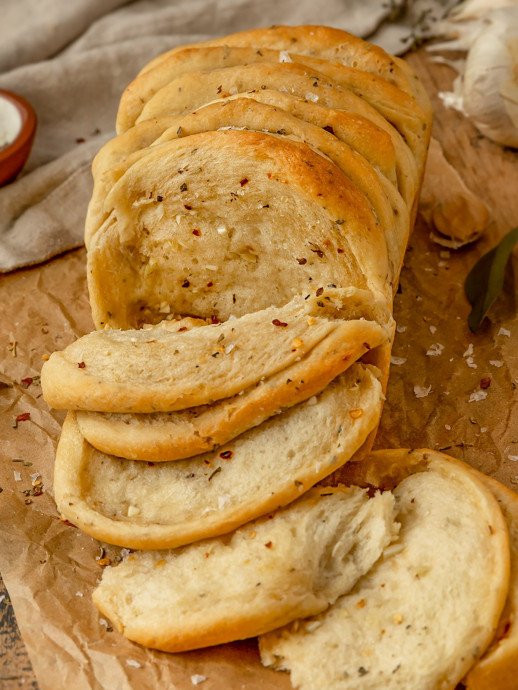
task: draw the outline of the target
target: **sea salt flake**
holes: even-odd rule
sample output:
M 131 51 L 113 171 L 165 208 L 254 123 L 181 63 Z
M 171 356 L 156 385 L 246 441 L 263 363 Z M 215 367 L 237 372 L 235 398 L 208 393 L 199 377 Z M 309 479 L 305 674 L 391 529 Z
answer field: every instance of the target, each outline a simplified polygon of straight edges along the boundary
M 445 425 L 445 429 L 449 431 L 453 428 L 450 425 L 446 424 Z
M 505 336 L 510 337 L 511 333 L 510 330 L 501 327 L 498 332 L 497 335 L 501 335 Z
M 36 473 L 29 474 L 32 481 L 34 481 L 41 477 L 40 473 L 36 472 Z
M 491 365 L 499 368 L 499 367 L 503 366 L 504 362 L 503 361 L 495 360 L 490 360 L 489 363 Z
M 438 329 L 434 326 L 429 326 L 429 329 L 431 334 L 435 334 L 437 330 Z
M 127 665 L 136 668 L 141 668 L 141 664 L 137 661 L 132 659 L 127 659 L 126 662 Z
M 279 62 L 282 63 L 292 63 L 293 61 L 287 51 L 281 50 L 279 54 Z
M 190 679 L 192 684 L 196 686 L 206 681 L 208 679 L 204 676 L 199 674 L 193 674 Z
M 78 591 L 75 594 L 75 596 L 79 597 L 83 597 L 84 596 L 82 592 Z
M 407 360 L 407 358 L 401 357 L 392 356 L 391 359 L 391 364 L 396 366 L 403 365 Z
M 474 363 L 473 356 L 472 358 L 471 356 L 466 358 L 466 362 L 468 366 L 469 367 L 475 369 L 479 367 Z
M 488 427 L 481 427 L 480 430 L 483 434 L 484 433 L 488 430 Z
M 14 471 L 14 478 L 17 482 L 21 481 L 21 472 L 17 471 Z
M 306 100 L 311 101 L 315 103 L 318 102 L 319 98 L 320 97 L 316 94 L 311 93 L 307 92 L 305 96 Z
M 397 326 L 396 329 L 397 332 L 400 333 L 404 333 L 407 329 L 407 327 L 405 326 Z
M 478 390 L 470 395 L 468 402 L 475 402 L 480 401 L 486 398 L 487 398 L 488 394 L 487 392 L 482 390 Z
M 415 386 L 413 388 L 415 396 L 418 398 L 422 398 L 427 397 L 430 393 L 432 389 L 431 385 L 427 387 Z
M 467 357 L 473 355 L 474 350 L 473 349 L 473 345 L 474 344 L 470 343 L 466 351 L 464 352 L 463 357 Z
M 518 455 L 507 455 L 508 459 L 514 461 L 518 461 Z
M 427 356 L 437 356 L 441 355 L 443 350 L 445 346 L 439 343 L 435 343 L 430 346 L 426 353 Z
M 100 618 L 99 621 L 100 624 L 106 627 L 108 627 L 108 621 L 106 619 L 102 618 Z

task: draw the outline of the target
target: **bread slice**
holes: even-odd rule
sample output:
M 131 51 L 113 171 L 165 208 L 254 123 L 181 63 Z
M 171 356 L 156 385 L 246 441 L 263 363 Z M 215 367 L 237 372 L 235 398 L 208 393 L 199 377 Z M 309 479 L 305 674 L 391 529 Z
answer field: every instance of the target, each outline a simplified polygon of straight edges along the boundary
M 467 690 L 511 690 L 517 686 L 518 672 L 518 497 L 516 493 L 504 486 L 499 482 L 471 468 L 496 497 L 507 523 L 510 537 L 511 557 L 510 585 L 507 600 L 498 625 L 496 633 L 488 649 L 471 669 L 463 682 Z
M 117 458 L 97 451 L 84 440 L 72 412 L 67 414 L 57 451 L 54 481 L 55 498 L 58 508 L 67 519 L 95 538 L 126 547 L 147 549 L 172 548 L 204 538 L 226 533 L 245 523 L 291 502 L 352 457 L 378 423 L 383 396 L 376 368 L 356 363 L 334 381 L 318 396 L 296 406 L 238 437 L 218 451 L 168 463 L 148 463 Z
M 132 165 L 110 189 L 105 201 L 105 222 L 91 240 L 87 257 L 90 298 L 95 325 L 132 328 L 165 318 L 163 304 L 169 313 L 216 318 L 222 321 L 274 305 L 281 306 L 298 294 L 328 285 L 366 289 L 392 303 L 385 235 L 366 198 L 336 166 L 304 144 L 258 132 L 229 130 L 202 133 L 147 148 L 144 156 Z
M 129 554 L 120 565 L 104 570 L 102 580 L 93 595 L 95 605 L 129 640 L 168 652 L 179 652 L 255 636 L 285 624 L 295 619 L 323 611 L 341 595 L 347 592 L 364 573 L 368 571 L 397 533 L 393 496 L 389 492 L 368 498 L 367 493 L 355 486 L 311 490 L 288 507 L 247 524 L 225 536 L 206 540 L 172 551 L 142 551 Z
M 158 144 L 194 134 L 228 128 L 265 132 L 303 142 L 333 162 L 367 198 L 375 215 L 384 229 L 390 265 L 390 282 L 396 286 L 403 255 L 407 244 L 410 224 L 408 208 L 396 187 L 382 175 L 376 171 L 366 159 L 348 145 L 336 139 L 333 134 L 275 107 L 247 98 L 237 98 L 228 101 L 210 104 L 193 113 L 178 117 L 172 126 L 168 127 L 154 143 Z M 104 184 L 96 186 L 85 231 L 88 235 L 101 225 L 100 213 L 101 205 L 95 198 L 104 199 L 113 181 L 120 174 L 118 165 L 111 173 L 103 176 Z M 135 155 L 121 163 L 124 169 L 130 161 L 135 160 Z M 141 133 L 137 132 L 137 141 L 141 140 Z
M 386 690 L 452 690 L 491 642 L 505 601 L 509 579 L 509 541 L 507 527 L 497 501 L 489 489 L 466 467 L 432 451 L 395 450 L 374 452 L 357 474 L 366 483 L 390 487 L 395 482 L 394 492 L 401 529 L 398 543 L 386 549 L 380 561 L 361 579 L 350 593 L 340 599 L 326 612 L 261 637 L 259 642 L 263 664 L 290 670 L 293 687 L 305 690 L 319 690 L 379 688 Z
M 296 380 L 287 380 L 299 374 L 308 378 L 308 384 L 320 390 L 333 378 L 369 350 L 391 342 L 393 322 L 388 310 L 381 305 L 365 305 L 366 294 L 358 290 L 322 289 L 315 293 L 296 297 L 282 308 L 272 307 L 221 323 L 187 329 L 169 320 L 153 327 L 123 331 L 112 329 L 90 332 L 61 351 L 53 353 L 42 369 L 42 388 L 46 402 L 56 409 L 89 410 L 104 412 L 137 412 L 174 411 L 204 405 L 240 394 L 248 401 L 247 389 L 263 386 L 268 390 L 252 399 L 266 401 L 272 411 L 278 406 L 277 393 L 284 406 L 299 397 Z M 364 317 L 379 317 L 382 324 Z
M 289 55 L 267 49 L 258 50 L 252 47 L 239 47 L 216 46 L 201 48 L 186 48 L 175 53 L 155 68 L 137 77 L 127 88 L 121 98 L 117 123 L 119 133 L 126 130 L 138 120 L 146 103 L 160 90 L 176 79 L 185 75 L 191 75 L 194 80 L 199 72 L 225 69 L 259 63 L 282 63 L 278 70 L 282 75 L 286 62 L 306 66 L 312 73 L 325 75 L 341 86 L 351 90 L 370 104 L 398 129 L 416 150 L 425 138 L 421 122 L 427 119 L 427 114 L 414 98 L 384 79 L 357 69 L 346 66 L 335 61 L 324 60 L 317 57 L 301 55 L 293 52 Z
M 244 31 L 219 38 L 192 44 L 192 48 L 215 46 L 251 46 L 257 49 L 266 48 L 298 54 L 316 56 L 323 59 L 338 62 L 381 77 L 415 98 L 422 106 L 430 108 L 426 93 L 414 72 L 404 60 L 388 54 L 381 48 L 342 30 L 330 27 L 310 25 L 302 26 L 279 26 Z M 182 46 L 157 56 L 141 69 L 141 74 L 155 68 L 170 56 L 182 50 Z
M 403 137 L 421 166 L 424 162 L 430 127 L 429 117 L 414 101 L 382 80 L 372 84 L 372 78 L 359 71 L 351 71 L 337 63 L 307 58 L 310 65 L 298 63 L 261 62 L 189 73 L 176 77 L 156 92 L 144 106 L 135 123 L 160 115 L 181 114 L 191 112 L 208 102 L 262 87 L 286 92 L 331 107 L 359 114 L 375 122 L 381 117 L 392 124 Z
M 376 364 L 383 372 L 387 372 L 393 331 L 393 320 L 385 306 L 368 303 L 369 294 L 349 288 L 340 292 L 340 298 L 331 300 L 337 306 L 339 301 L 344 309 L 343 320 L 338 322 L 337 327 L 304 355 L 277 373 L 261 378 L 258 382 L 230 398 L 223 399 L 210 405 L 173 412 L 162 412 L 143 414 L 106 413 L 78 411 L 76 418 L 82 434 L 91 445 L 106 453 L 135 460 L 168 461 L 184 458 L 211 450 L 271 417 L 321 392 L 333 379 L 368 352 L 370 361 Z M 303 303 L 307 310 L 311 312 L 311 304 L 309 300 Z M 327 302 L 326 297 L 338 291 L 331 291 L 320 296 Z M 133 384 L 130 377 L 127 384 Z M 334 315 L 339 316 L 340 308 Z M 196 334 L 202 336 L 203 330 Z

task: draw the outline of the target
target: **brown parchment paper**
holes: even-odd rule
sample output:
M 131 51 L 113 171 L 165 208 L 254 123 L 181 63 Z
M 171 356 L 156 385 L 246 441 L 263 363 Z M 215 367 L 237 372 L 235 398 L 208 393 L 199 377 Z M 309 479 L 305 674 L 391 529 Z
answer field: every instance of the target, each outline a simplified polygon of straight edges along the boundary
M 66 345 L 92 328 L 86 288 L 85 253 L 82 248 L 37 268 L 23 270 L 0 278 L 0 398 L 1 409 L 0 516 L 0 568 L 41 690 L 73 687 L 77 690 L 153 690 L 159 687 L 183 690 L 199 685 L 204 690 L 290 689 L 289 676 L 262 668 L 254 640 L 176 656 L 143 649 L 123 638 L 94 609 L 90 595 L 102 571 L 96 561 L 101 545 L 59 519 L 52 498 L 53 459 L 64 413 L 49 410 L 42 398 L 38 378 L 43 356 Z M 449 253 L 429 239 L 429 230 L 420 217 L 410 242 L 394 310 L 398 327 L 387 399 L 375 447 L 427 447 L 445 450 L 517 490 L 518 484 L 518 317 L 518 258 L 513 256 L 503 292 L 480 331 L 472 335 L 467 326 L 468 305 L 463 292 L 464 277 L 475 261 L 518 222 L 518 155 L 481 138 L 457 112 L 445 111 L 435 93 L 448 88 L 454 75 L 444 66 L 431 64 L 423 52 L 410 57 L 433 98 L 436 111 L 435 133 L 451 163 L 460 171 L 467 185 L 485 201 L 492 210 L 492 221 L 485 236 L 476 245 Z M 42 495 L 24 494 L 41 478 Z M 115 547 L 106 547 L 106 555 L 114 560 L 119 552 Z M 490 379 L 488 388 L 481 388 L 481 379 Z M 15 687 L 9 680 L 2 687 Z

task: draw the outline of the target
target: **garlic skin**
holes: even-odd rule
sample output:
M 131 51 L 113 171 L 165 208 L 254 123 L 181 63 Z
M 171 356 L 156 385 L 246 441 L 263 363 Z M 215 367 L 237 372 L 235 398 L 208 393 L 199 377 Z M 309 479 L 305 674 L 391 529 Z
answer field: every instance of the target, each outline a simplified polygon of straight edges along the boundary
M 518 0 L 468 0 L 455 9 L 439 28 L 439 33 L 447 37 L 444 42 L 430 46 L 430 50 L 467 50 L 466 60 L 446 61 L 460 73 L 453 86 L 453 92 L 439 94 L 446 106 L 455 108 L 470 118 L 481 133 L 501 145 L 518 148 Z
M 481 133 L 499 144 L 512 147 L 518 147 L 518 6 L 493 12 L 489 16 L 489 24 L 480 31 L 468 53 L 462 84 L 462 108 Z

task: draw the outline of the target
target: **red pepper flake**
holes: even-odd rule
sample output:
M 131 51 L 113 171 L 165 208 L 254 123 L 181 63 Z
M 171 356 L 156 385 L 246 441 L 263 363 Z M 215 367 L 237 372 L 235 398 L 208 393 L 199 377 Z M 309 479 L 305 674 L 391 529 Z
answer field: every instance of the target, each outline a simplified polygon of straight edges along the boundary
M 184 204 L 184 208 L 187 210 L 192 210 L 192 206 L 188 205 L 189 204 Z
M 84 361 L 78 363 L 78 368 L 82 369 L 86 368 L 86 365 Z
M 307 263 L 307 259 L 305 258 L 300 258 L 296 261 L 301 265 L 303 265 Z
M 30 412 L 27 412 L 19 414 L 16 417 L 16 422 L 19 422 L 26 421 L 30 420 Z
M 323 127 L 324 130 L 334 135 L 335 133 L 333 127 L 329 125 Z
M 192 232 L 192 234 L 198 237 L 202 236 L 201 235 L 201 231 L 198 229 L 194 229 Z
M 211 287 L 213 286 L 213 282 L 211 281 L 210 280 L 207 284 L 207 287 Z
M 155 464 L 154 462 L 148 461 L 147 464 L 149 467 L 153 467 Z
M 321 288 L 318 288 L 316 292 L 316 296 L 320 296 L 322 295 L 324 291 L 323 287 L 319 287 Z
M 489 388 L 491 384 L 491 381 L 490 377 L 483 377 L 480 381 L 480 388 L 485 390 Z
M 264 544 L 266 548 L 272 548 L 272 541 L 269 541 Z
M 220 453 L 219 456 L 220 457 L 225 460 L 228 460 L 232 458 L 233 453 L 231 450 L 227 450 Z
M 179 328 L 177 332 L 183 332 L 188 330 L 186 326 L 182 326 L 184 327 Z
M 217 92 L 219 94 L 220 94 L 222 90 L 222 85 L 220 85 L 219 87 L 218 85 Z
M 77 137 L 79 138 L 76 138 L 76 143 L 81 144 L 79 143 L 84 143 L 86 141 L 85 138 L 81 137 Z
M 344 253 L 344 249 L 340 248 L 337 248 L 337 253 L 342 254 Z
M 189 287 L 190 285 L 190 284 L 189 280 L 185 279 L 182 284 L 182 287 L 185 288 Z
M 246 177 L 242 179 L 241 179 L 240 183 L 241 187 L 244 187 L 249 181 Z
M 287 322 L 283 322 L 278 319 L 271 320 L 273 325 L 279 327 L 285 327 L 288 325 Z
M 219 318 L 215 315 L 211 315 L 210 319 L 212 324 L 219 324 L 220 322 Z
M 163 200 L 163 196 L 159 195 L 157 195 L 157 202 L 162 202 Z
M 20 384 L 22 388 L 27 389 L 33 382 L 33 378 L 31 377 L 28 377 L 21 379 Z
M 209 552 L 205 552 L 204 557 L 206 558 L 210 557 L 210 553 Z

